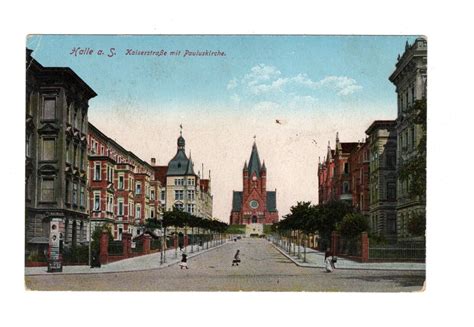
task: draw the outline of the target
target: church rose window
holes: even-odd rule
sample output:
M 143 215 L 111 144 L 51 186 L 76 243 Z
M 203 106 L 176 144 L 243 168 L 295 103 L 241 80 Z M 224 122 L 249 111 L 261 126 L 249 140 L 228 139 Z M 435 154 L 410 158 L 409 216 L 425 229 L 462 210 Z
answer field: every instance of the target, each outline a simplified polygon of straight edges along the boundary
M 251 208 L 255 209 L 258 208 L 259 204 L 256 200 L 251 200 L 249 204 Z

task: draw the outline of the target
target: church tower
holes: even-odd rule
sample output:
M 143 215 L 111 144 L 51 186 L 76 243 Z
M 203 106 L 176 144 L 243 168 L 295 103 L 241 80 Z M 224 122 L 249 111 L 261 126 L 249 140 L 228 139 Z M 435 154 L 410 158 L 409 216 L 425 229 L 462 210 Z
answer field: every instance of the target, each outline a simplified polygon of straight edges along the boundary
M 272 224 L 278 221 L 278 212 L 276 206 L 276 191 L 267 191 L 267 171 L 264 160 L 262 165 L 260 159 L 256 143 L 254 140 L 249 161 L 245 161 L 242 173 L 242 191 L 233 191 L 233 198 L 232 209 L 230 217 L 230 224 L 239 225 L 256 225 Z

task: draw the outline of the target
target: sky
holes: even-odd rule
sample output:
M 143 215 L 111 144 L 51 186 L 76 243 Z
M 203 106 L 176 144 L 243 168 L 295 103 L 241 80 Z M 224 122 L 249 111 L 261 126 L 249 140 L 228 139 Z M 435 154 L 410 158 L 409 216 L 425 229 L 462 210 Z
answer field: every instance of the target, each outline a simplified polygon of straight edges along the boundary
M 267 190 L 277 189 L 277 206 L 280 216 L 287 214 L 291 206 L 300 201 L 318 202 L 317 177 L 317 164 L 326 154 L 328 142 L 334 147 L 336 131 L 342 142 L 356 142 L 365 138 L 365 131 L 374 120 L 396 118 L 396 99 L 395 88 L 387 79 L 394 70 L 398 55 L 403 53 L 406 41 L 413 42 L 415 36 L 275 36 L 240 35 L 172 36 L 29 35 L 26 46 L 33 50 L 33 57 L 44 66 L 71 67 L 98 95 L 89 102 L 89 121 L 123 146 L 148 162 L 153 156 L 159 165 L 166 165 L 176 152 L 176 141 L 182 123 L 187 153 L 192 155 L 196 171 L 203 171 L 206 179 L 211 172 L 211 185 L 214 198 L 214 216 L 228 223 L 232 202 L 232 190 L 242 190 L 242 170 L 245 160 L 249 159 L 255 135 L 260 158 L 265 161 L 267 169 Z M 195 56 L 196 51 L 218 53 L 218 56 Z M 91 54 L 80 54 L 81 50 Z

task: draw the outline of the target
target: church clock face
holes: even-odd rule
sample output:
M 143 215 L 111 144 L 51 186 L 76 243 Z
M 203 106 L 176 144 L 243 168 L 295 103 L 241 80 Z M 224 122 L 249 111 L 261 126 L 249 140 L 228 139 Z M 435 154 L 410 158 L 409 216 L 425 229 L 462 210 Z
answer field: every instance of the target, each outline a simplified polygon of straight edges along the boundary
M 251 200 L 249 203 L 249 206 L 254 209 L 257 209 L 259 207 L 259 203 L 255 200 Z

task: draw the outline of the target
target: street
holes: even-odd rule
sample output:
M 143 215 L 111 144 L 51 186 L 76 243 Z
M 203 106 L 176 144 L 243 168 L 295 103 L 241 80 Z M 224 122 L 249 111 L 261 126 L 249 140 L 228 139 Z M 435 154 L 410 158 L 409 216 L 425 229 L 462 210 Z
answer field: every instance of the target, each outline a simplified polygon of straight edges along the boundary
M 394 292 L 421 291 L 425 278 L 425 271 L 383 271 L 361 270 L 336 270 L 332 273 L 326 273 L 322 269 L 298 267 L 276 250 L 272 244 L 266 240 L 245 238 L 234 242 L 228 243 L 211 251 L 199 255 L 188 260 L 189 270 L 182 269 L 176 264 L 165 268 L 142 271 L 93 274 L 52 274 L 37 276 L 25 276 L 26 287 L 31 290 L 41 290 L 108 291 L 265 291 L 319 291 L 342 292 Z M 238 248 L 240 251 L 241 265 L 232 267 L 232 259 Z

